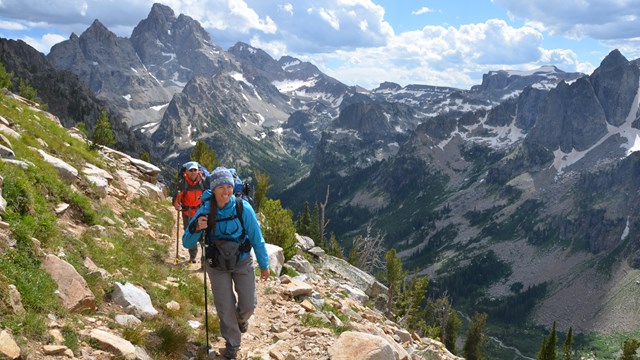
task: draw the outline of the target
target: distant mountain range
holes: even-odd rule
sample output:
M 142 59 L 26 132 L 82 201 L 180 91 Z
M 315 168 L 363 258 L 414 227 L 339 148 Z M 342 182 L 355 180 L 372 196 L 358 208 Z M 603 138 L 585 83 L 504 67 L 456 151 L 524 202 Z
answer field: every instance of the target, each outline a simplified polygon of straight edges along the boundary
M 550 65 L 528 72 L 494 71 L 484 75 L 482 83 L 467 90 L 418 84 L 403 86 L 388 81 L 371 90 L 346 85 L 322 73 L 315 65 L 286 56 L 276 60 L 261 50 L 240 42 L 226 51 L 214 44 L 206 31 L 188 15 L 176 16 L 169 7 L 154 3 L 148 17 L 137 25 L 130 38 L 119 38 L 96 20 L 86 31 L 54 46 L 46 57 L 20 42 L 1 40 L 0 61 L 18 76 L 29 76 L 43 99 L 66 126 L 95 118 L 102 105 L 110 110 L 121 148 L 132 153 L 145 149 L 167 174 L 187 159 L 197 140 L 215 149 L 222 162 L 250 175 L 255 168 L 271 174 L 272 194 L 297 213 L 305 204 L 323 200 L 329 186 L 328 226 L 347 249 L 351 238 L 369 224 L 385 235 L 386 245 L 397 249 L 406 267 L 431 276 L 430 290 L 449 293 L 456 307 L 488 311 L 490 320 L 520 325 L 527 321 L 546 326 L 557 320 L 559 330 L 609 333 L 636 329 L 640 314 L 628 296 L 640 296 L 640 287 L 633 282 L 640 279 L 640 198 L 640 127 L 638 110 L 640 69 L 638 60 L 628 61 L 618 50 L 612 51 L 592 74 L 568 73 Z

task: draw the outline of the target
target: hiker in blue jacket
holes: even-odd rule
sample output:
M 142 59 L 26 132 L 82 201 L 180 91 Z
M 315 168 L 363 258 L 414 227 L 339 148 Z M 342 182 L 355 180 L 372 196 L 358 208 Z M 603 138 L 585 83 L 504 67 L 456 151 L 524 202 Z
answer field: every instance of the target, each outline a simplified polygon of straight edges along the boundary
M 223 167 L 217 167 L 210 175 L 211 190 L 206 190 L 202 197 L 202 204 L 185 230 L 182 241 L 184 247 L 189 249 L 197 247 L 203 232 L 206 249 L 206 270 L 209 277 L 214 298 L 214 302 L 220 322 L 220 332 L 226 343 L 225 359 L 235 359 L 241 343 L 241 334 L 247 331 L 249 318 L 253 315 L 257 302 L 255 276 L 250 249 L 254 248 L 260 270 L 260 277 L 264 280 L 269 278 L 268 257 L 265 243 L 254 210 L 248 202 L 236 197 L 233 192 L 234 180 L 229 170 Z M 237 294 L 237 300 L 234 294 L 234 287 Z M 237 217 L 241 213 L 241 220 Z

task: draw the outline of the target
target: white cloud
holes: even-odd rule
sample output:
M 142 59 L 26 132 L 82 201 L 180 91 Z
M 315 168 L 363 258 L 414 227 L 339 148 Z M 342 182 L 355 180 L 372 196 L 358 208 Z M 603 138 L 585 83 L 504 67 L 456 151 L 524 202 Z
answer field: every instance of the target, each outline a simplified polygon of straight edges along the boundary
M 24 41 L 37 50 L 45 54 L 47 54 L 52 46 L 66 39 L 66 38 L 56 34 L 45 34 L 39 39 L 32 38 L 27 36 L 23 38 Z
M 291 15 L 293 15 L 293 5 L 290 3 L 285 3 L 287 4 L 279 5 L 278 5 L 280 9 L 281 9 L 290 14 Z
M 543 36 L 536 30 L 527 26 L 516 28 L 501 20 L 492 19 L 483 23 L 464 25 L 459 27 L 427 26 L 419 31 L 411 31 L 399 34 L 391 38 L 385 46 L 333 52 L 315 56 L 311 61 L 332 76 L 350 85 L 360 85 L 370 89 L 377 87 L 382 81 L 392 81 L 404 86 L 408 84 L 424 84 L 457 87 L 467 89 L 479 83 L 482 79 L 482 74 L 499 69 L 529 69 L 549 64 L 557 65 L 565 71 L 574 71 L 578 65 L 583 69 L 590 69 L 590 64 L 580 64 L 575 53 L 571 50 L 557 49 L 543 49 L 542 44 Z M 362 83 L 362 79 L 367 79 L 368 83 Z M 330 64 L 342 64 L 337 67 Z
M 323 8 L 317 10 L 320 17 L 322 19 L 328 23 L 334 30 L 339 30 L 340 28 L 340 22 L 336 15 L 334 11 Z M 310 14 L 314 12 L 315 11 L 311 11 Z
M 412 12 L 413 15 L 419 15 L 431 12 L 433 12 L 433 10 L 427 7 L 423 7 L 418 10 Z
M 497 4 L 506 8 L 513 16 L 541 24 L 545 30 L 552 34 L 568 36 L 578 39 L 588 37 L 601 40 L 620 39 L 630 39 L 640 37 L 640 0 L 566 0 L 559 2 L 555 0 L 530 0 L 526 1 L 514 0 L 492 0 Z
M 0 21 L 0 29 L 9 30 L 25 30 L 26 28 L 25 26 L 21 24 L 16 22 L 4 21 Z

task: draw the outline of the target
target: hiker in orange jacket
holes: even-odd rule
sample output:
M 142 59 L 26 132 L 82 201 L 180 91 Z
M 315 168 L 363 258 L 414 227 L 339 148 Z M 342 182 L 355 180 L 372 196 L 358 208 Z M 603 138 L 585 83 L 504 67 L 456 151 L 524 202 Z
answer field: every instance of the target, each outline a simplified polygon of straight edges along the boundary
M 187 226 L 199 207 L 200 207 L 202 194 L 207 188 L 204 174 L 200 170 L 197 162 L 192 161 L 185 164 L 184 167 L 185 171 L 181 175 L 178 181 L 178 190 L 173 202 L 174 208 L 178 211 L 182 211 L 183 229 Z M 189 261 L 194 264 L 197 258 L 198 247 L 194 247 L 193 249 L 189 249 Z

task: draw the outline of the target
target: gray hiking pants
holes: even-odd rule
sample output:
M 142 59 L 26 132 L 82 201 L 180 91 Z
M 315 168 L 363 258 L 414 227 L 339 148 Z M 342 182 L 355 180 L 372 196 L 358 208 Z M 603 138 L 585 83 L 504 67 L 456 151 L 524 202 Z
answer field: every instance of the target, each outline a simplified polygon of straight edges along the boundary
M 251 256 L 239 262 L 234 270 L 230 271 L 221 271 L 206 265 L 208 277 L 209 275 L 216 310 L 220 321 L 220 329 L 222 337 L 226 340 L 227 346 L 238 349 L 241 343 L 241 333 L 239 328 L 239 324 L 248 321 L 254 312 L 257 304 L 256 287 L 256 279 Z

